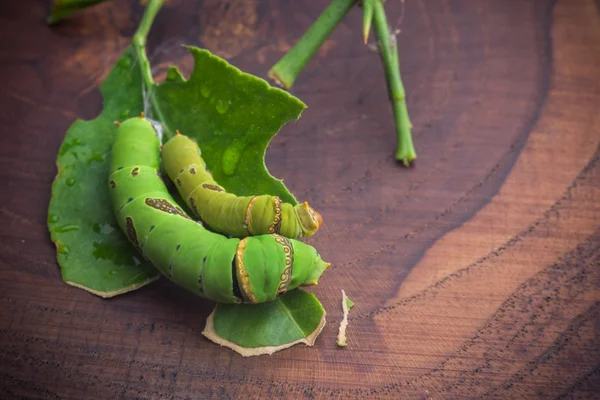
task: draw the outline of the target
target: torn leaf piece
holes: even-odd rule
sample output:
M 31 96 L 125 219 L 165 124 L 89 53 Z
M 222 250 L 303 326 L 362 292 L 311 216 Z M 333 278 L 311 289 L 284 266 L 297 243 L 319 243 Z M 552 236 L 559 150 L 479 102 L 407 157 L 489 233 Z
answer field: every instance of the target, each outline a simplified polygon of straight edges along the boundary
M 349 310 L 355 305 L 346 295 L 344 290 L 342 290 L 342 302 L 343 318 L 340 324 L 338 336 L 337 341 L 338 346 L 343 347 L 347 347 L 346 338 L 346 331 L 348 324 L 348 316 Z
M 208 318 L 205 329 L 202 334 L 212 341 L 222 346 L 228 347 L 245 357 L 274 353 L 300 343 L 312 346 L 326 323 L 326 313 L 319 301 L 312 293 L 298 289 L 287 293 L 273 301 L 259 304 L 218 304 Z

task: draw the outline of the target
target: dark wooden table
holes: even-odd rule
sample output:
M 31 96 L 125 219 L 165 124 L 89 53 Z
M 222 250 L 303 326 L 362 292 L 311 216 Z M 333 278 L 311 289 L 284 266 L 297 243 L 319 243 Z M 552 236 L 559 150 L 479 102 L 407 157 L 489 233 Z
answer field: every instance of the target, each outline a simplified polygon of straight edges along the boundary
M 600 394 L 600 2 L 591 0 L 526 1 L 408 0 L 399 38 L 400 57 L 419 159 L 414 169 L 403 169 L 393 162 L 394 128 L 379 58 L 361 44 L 361 14 L 353 10 L 300 78 L 293 92 L 310 106 L 299 122 L 285 127 L 269 148 L 267 165 L 301 199 L 309 200 L 324 216 L 327 226 L 311 241 L 333 265 L 315 291 L 328 311 L 328 323 L 314 348 L 298 346 L 271 356 L 244 358 L 200 336 L 212 303 L 178 291 L 164 280 L 107 301 L 62 283 L 45 223 L 56 154 L 67 127 L 77 118 L 93 118 L 102 107 L 98 86 L 131 38 L 142 11 L 137 1 L 118 0 L 86 12 L 51 30 L 44 24 L 50 2 L 9 1 L 0 10 L 1 137 L 0 142 L 1 203 L 0 288 L 0 398 L 156 398 L 165 399 L 208 398 L 598 398 Z M 324 8 L 326 1 L 187 1 L 173 1 L 160 13 L 150 36 L 150 53 L 159 77 L 171 61 L 190 71 L 191 59 L 178 44 L 187 43 L 207 48 L 248 72 L 262 76 Z M 341 288 L 356 302 L 350 320 L 348 348 L 339 349 L 334 342 L 340 317 Z M 401 14 L 400 0 L 386 3 L 394 19 Z

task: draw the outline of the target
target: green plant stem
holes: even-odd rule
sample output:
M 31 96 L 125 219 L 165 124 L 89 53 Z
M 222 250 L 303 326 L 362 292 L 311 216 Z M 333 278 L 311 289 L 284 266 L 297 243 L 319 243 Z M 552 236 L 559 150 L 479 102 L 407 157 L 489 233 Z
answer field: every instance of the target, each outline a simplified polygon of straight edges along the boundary
M 154 118 L 161 122 L 167 134 L 170 135 L 171 133 L 164 121 L 157 99 L 153 92 L 156 85 L 152 75 L 151 66 L 146 51 L 147 37 L 153 22 L 158 12 L 166 0 L 150 0 L 147 6 L 139 26 L 133 37 L 132 42 L 140 69 L 144 85 L 146 99 L 150 102 L 152 112 L 149 116 Z
M 373 18 L 374 4 L 375 0 L 363 0 L 362 4 L 363 6 L 363 34 L 364 44 L 367 44 L 370 31 Z
M 155 83 L 153 79 L 149 60 L 148 59 L 145 46 L 147 42 L 147 37 L 153 22 L 160 8 L 164 3 L 165 0 L 150 0 L 144 13 L 143 17 L 137 30 L 134 35 L 132 40 L 140 67 L 143 80 L 147 90 L 149 90 Z
M 350 9 L 356 2 L 356 0 L 332 0 L 329 5 L 295 45 L 295 46 L 270 69 L 268 73 L 269 78 L 287 89 L 291 88 L 297 77 L 319 48 L 334 29 L 341 21 Z
M 397 136 L 397 142 L 396 159 L 402 162 L 405 166 L 409 166 L 412 161 L 416 159 L 416 153 L 413 145 L 411 131 L 412 125 L 408 113 L 405 97 L 405 91 L 401 79 L 396 41 L 389 29 L 384 7 L 383 0 L 375 0 L 373 24 L 388 85 L 388 91 L 394 114 L 396 124 Z

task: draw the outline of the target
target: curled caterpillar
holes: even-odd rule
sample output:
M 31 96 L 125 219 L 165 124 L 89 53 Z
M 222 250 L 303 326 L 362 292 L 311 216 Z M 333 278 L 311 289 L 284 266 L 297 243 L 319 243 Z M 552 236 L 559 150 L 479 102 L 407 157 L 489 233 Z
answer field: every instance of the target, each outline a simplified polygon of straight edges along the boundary
M 206 169 L 198 145 L 190 138 L 178 133 L 163 146 L 162 153 L 163 166 L 184 200 L 196 215 L 213 230 L 236 237 L 242 237 L 274 233 L 290 238 L 298 238 L 312 236 L 322 224 L 322 217 L 305 202 L 296 206 L 282 202 L 278 196 L 265 195 L 255 196 L 237 196 L 224 190 Z
M 132 118 L 120 123 L 112 149 L 108 186 L 114 211 L 119 225 L 130 241 L 144 257 L 175 283 L 198 295 L 220 303 L 258 303 L 272 300 L 289 290 L 300 286 L 317 284 L 318 280 L 329 264 L 323 261 L 314 248 L 298 241 L 276 234 L 248 237 L 243 239 L 231 238 L 206 230 L 201 224 L 191 219 L 173 200 L 160 176 L 160 142 L 152 125 L 142 114 L 139 118 Z

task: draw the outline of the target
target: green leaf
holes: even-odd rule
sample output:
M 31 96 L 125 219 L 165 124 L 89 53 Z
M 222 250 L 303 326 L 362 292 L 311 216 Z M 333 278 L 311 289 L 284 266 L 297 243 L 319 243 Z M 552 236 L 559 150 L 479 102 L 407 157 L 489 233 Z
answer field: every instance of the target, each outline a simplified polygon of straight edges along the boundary
M 301 113 L 307 107 L 299 99 L 280 89 L 272 87 L 264 80 L 243 72 L 207 51 L 194 47 L 187 47 L 195 60 L 195 66 L 189 80 L 183 80 L 175 70 L 170 71 L 171 78 L 156 88 L 154 94 L 158 109 L 155 117 L 161 120 L 172 132 L 176 129 L 197 140 L 208 168 L 217 182 L 229 191 L 238 195 L 253 195 L 266 194 L 277 195 L 284 201 L 297 205 L 296 200 L 281 181 L 270 175 L 264 163 L 265 152 L 271 138 L 289 121 L 298 119 Z
M 130 244 L 119 228 L 114 217 L 107 188 L 108 156 L 116 131 L 113 121 L 138 115 L 143 108 L 142 83 L 139 69 L 135 67 L 133 50 L 129 46 L 100 88 L 104 99 L 103 111 L 96 119 L 88 121 L 76 120 L 69 129 L 59 151 L 57 162 L 58 173 L 52 185 L 52 195 L 49 207 L 48 225 L 52 241 L 57 245 L 57 258 L 65 282 L 82 288 L 103 297 L 109 297 L 138 288 L 158 278 L 159 274 L 151 265 L 147 264 Z
M 219 304 L 209 317 L 203 334 L 215 343 L 231 348 L 243 356 L 252 356 L 273 353 L 300 343 L 312 346 L 325 324 L 326 313 L 319 301 L 313 294 L 297 289 L 286 294 L 271 302 L 252 305 Z
M 73 13 L 84 9 L 92 6 L 99 3 L 104 2 L 109 0 L 54 0 L 53 5 L 50 16 L 46 19 L 48 24 L 53 24 L 58 22 L 69 17 Z

